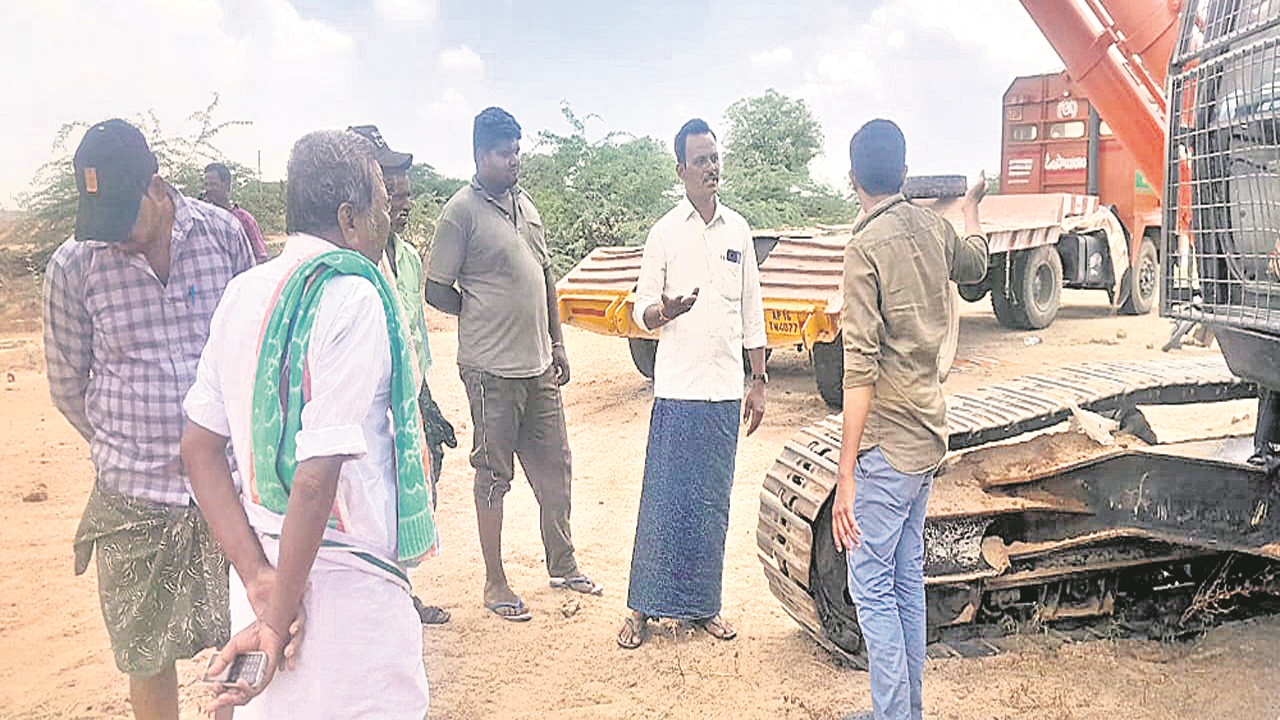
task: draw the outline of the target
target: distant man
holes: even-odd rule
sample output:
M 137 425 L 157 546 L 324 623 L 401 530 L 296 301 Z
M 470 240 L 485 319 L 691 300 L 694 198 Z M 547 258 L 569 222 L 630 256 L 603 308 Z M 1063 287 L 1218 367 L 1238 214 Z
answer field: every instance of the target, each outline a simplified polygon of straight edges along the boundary
M 427 445 L 431 454 L 431 481 L 433 508 L 437 498 L 436 489 L 442 467 L 443 445 L 458 446 L 451 425 L 443 417 L 438 406 L 432 399 L 426 377 L 432 363 L 423 304 L 423 281 L 421 261 L 417 248 L 400 237 L 407 225 L 412 202 L 408 172 L 412 165 L 413 154 L 396 152 L 390 149 L 375 125 L 366 125 L 347 128 L 373 143 L 390 201 L 390 232 L 380 267 L 395 286 L 399 302 L 408 323 L 409 336 L 414 348 L 420 388 L 419 402 Z M 451 618 L 448 611 L 440 607 L 426 605 L 415 595 L 414 604 L 424 624 L 444 624 Z
M 195 382 L 183 405 L 189 418 L 182 442 L 183 457 L 203 513 L 234 569 L 231 596 L 233 638 L 219 653 L 214 672 L 241 652 L 262 651 L 269 657 L 263 686 L 222 687 L 215 708 L 250 702 L 235 718 L 423 718 L 429 708 L 420 623 L 411 601 L 406 569 L 437 546 L 423 457 L 413 352 L 400 325 L 393 289 L 373 263 L 382 256 L 389 230 L 388 198 L 371 143 L 351 132 L 321 131 L 306 135 L 294 145 L 287 168 L 286 223 L 290 237 L 281 255 L 232 282 L 215 314 Z M 285 647 L 296 634 L 300 604 L 305 610 L 305 636 L 294 655 Z M 229 438 L 242 476 L 236 484 L 224 458 Z M 282 661 L 297 665 L 288 673 L 275 674 Z
M 731 640 L 737 633 L 720 615 L 723 565 L 740 416 L 748 422 L 748 436 L 759 427 L 765 411 L 765 331 L 759 275 L 750 227 L 741 216 L 718 201 L 720 158 L 715 135 L 703 119 L 692 119 L 675 136 L 676 171 L 684 186 L 686 197 L 653 226 L 646 241 L 636 293 L 635 320 L 645 328 L 660 332 L 654 375 L 654 398 L 627 601 L 632 611 L 616 638 L 622 648 L 635 649 L 645 641 L 649 617 L 692 621 L 716 638 Z M 747 348 L 751 370 L 744 404 L 742 349 Z
M 178 690 L 175 661 L 226 641 L 228 631 L 226 562 L 193 503 L 178 448 L 183 425 L 181 399 L 192 383 L 213 312 L 229 280 L 255 264 L 242 228 L 228 215 L 202 202 L 185 198 L 159 176 L 157 162 L 140 131 L 122 120 L 107 120 L 89 128 L 72 159 L 79 196 L 75 235 L 56 250 L 48 264 L 44 284 L 44 338 L 48 378 L 54 405 L 89 443 L 96 481 L 75 538 L 76 574 L 83 574 L 96 548 L 99 597 L 118 669 L 130 676 L 130 696 L 136 718 L 178 718 Z
M 939 383 L 938 354 L 948 328 L 947 282 L 975 283 L 981 281 L 987 269 L 987 244 L 979 222 L 978 206 L 986 190 L 982 175 L 964 198 L 965 238 L 958 237 L 951 225 L 935 213 L 909 203 L 900 192 L 906 175 L 905 140 L 897 125 L 887 120 L 872 120 L 855 133 L 850 143 L 851 177 L 862 209 L 845 252 L 843 283 L 844 306 L 841 325 L 844 347 L 843 431 L 832 530 L 836 547 L 848 553 L 849 587 L 867 650 L 875 720 L 919 720 L 922 716 L 922 679 L 926 641 L 923 526 L 932 478 L 947 450 L 948 436 L 944 397 Z
M 249 212 L 230 201 L 231 174 L 229 168 L 224 163 L 212 163 L 206 166 L 204 176 L 205 190 L 202 197 L 205 201 L 229 211 L 239 220 L 250 243 L 257 263 L 265 262 L 269 258 L 263 237 L 256 219 Z
M 459 317 L 458 366 L 468 394 L 474 428 L 471 462 L 476 471 L 475 494 L 480 542 L 486 566 L 484 606 L 507 621 L 526 621 L 532 618 L 522 599 L 510 588 L 503 568 L 501 542 L 504 497 L 511 487 L 515 456 L 519 459 L 540 506 L 541 533 L 552 586 L 594 595 L 601 589 L 577 568 L 570 529 L 571 462 L 560 389 L 571 377 L 563 342 L 554 285 L 542 222 L 529 196 L 518 187 L 521 127 L 508 112 L 492 106 L 476 116 L 472 132 L 476 176 L 447 202 L 439 219 L 428 266 L 425 300 L 436 308 Z

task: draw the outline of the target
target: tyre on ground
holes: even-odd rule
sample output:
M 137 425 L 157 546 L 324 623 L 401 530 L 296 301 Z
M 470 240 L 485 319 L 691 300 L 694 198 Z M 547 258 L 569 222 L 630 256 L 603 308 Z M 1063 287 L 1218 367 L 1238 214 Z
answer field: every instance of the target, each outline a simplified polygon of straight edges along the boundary
M 990 279 L 993 310 L 1000 324 L 1012 329 L 1042 329 L 1052 323 L 1060 307 L 1063 278 L 1061 259 L 1054 245 L 1044 245 L 1026 250 L 1016 251 L 1010 263 L 997 262 Z
M 1141 243 L 1133 267 L 1126 275 L 1122 292 L 1127 295 L 1121 309 L 1127 315 L 1139 315 L 1149 313 L 1154 306 L 1158 292 L 1160 273 L 1159 259 L 1155 241 L 1149 236 L 1145 236 Z
M 658 342 L 654 339 L 629 337 L 628 339 L 631 356 L 637 370 L 645 377 L 652 380 L 654 376 L 654 372 Z

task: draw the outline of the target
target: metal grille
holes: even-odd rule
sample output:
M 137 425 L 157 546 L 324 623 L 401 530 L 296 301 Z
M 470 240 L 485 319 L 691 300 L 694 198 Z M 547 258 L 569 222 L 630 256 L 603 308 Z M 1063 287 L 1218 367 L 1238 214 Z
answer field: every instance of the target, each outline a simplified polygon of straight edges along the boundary
M 1164 227 L 1165 244 L 1162 302 L 1165 315 L 1273 333 L 1280 332 L 1280 0 L 1201 0 L 1195 12 L 1207 7 L 1207 12 L 1185 19 L 1182 29 L 1183 40 L 1197 23 L 1204 25 L 1205 49 L 1189 60 L 1175 63 L 1170 76 L 1170 128 Z
M 1183 11 L 1186 21 L 1182 24 L 1174 56 L 1175 63 L 1187 62 L 1202 53 L 1214 51 L 1249 33 L 1262 29 L 1280 16 L 1280 0 L 1190 0 Z

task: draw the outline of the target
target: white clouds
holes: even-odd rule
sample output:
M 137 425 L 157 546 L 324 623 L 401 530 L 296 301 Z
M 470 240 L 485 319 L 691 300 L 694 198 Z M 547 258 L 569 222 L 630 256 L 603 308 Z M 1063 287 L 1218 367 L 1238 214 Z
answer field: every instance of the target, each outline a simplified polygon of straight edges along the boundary
M 72 121 L 91 122 L 115 116 L 131 119 L 153 111 L 166 135 L 191 131 L 184 121 L 194 111 L 206 107 L 216 92 L 222 97 L 217 120 L 251 120 L 252 126 L 227 129 L 216 142 L 231 158 L 253 166 L 260 149 L 265 176 L 281 177 L 291 144 L 309 129 L 345 124 L 354 88 L 355 45 L 351 36 L 318 20 L 303 17 L 288 0 L 250 0 L 236 5 L 234 13 L 215 0 L 148 0 L 144 3 L 83 4 L 57 3 L 9 3 L 5 22 L 0 24 L 0 44 L 8 58 L 31 58 L 31 62 L 0 62 L 0 87 L 23 102 L 9 105 L 0 126 L 0 156 L 6 159 L 0 175 L 0 201 L 25 190 L 36 168 L 50 158 L 50 144 L 61 125 Z M 79 141 L 78 134 L 68 140 L 72 150 Z
M 438 65 L 442 74 L 450 78 L 458 78 L 479 79 L 484 77 L 484 61 L 476 52 L 466 45 L 460 45 L 446 49 L 439 54 Z
M 871 87 L 878 84 L 877 66 L 865 50 L 858 49 L 841 52 L 829 52 L 821 54 L 816 61 L 816 79 L 820 84 L 830 86 L 854 86 Z
M 790 65 L 794 58 L 794 53 L 789 47 L 779 47 L 768 51 L 752 54 L 750 60 L 752 67 L 758 69 L 773 69 L 783 67 Z
M 437 5 L 435 0 L 375 0 L 375 10 L 385 23 L 392 25 L 401 25 L 406 24 L 419 25 L 434 19 L 437 11 Z
M 1015 76 L 1053 71 L 1061 66 L 1052 50 L 1021 7 L 1011 0 L 965 0 L 961 3 L 932 0 L 883 0 L 869 10 L 865 4 L 850 5 L 833 0 L 816 0 L 811 12 L 820 19 L 821 31 L 809 37 L 796 62 L 798 72 L 780 90 L 806 99 L 823 125 L 826 138 L 823 156 L 814 163 L 814 173 L 839 187 L 846 187 L 848 137 L 866 120 L 886 116 L 899 122 L 908 138 L 908 160 L 914 173 L 962 172 L 972 174 L 982 167 L 994 168 L 998 164 L 1001 94 Z
M 472 152 L 470 141 L 473 118 L 482 108 L 456 88 L 448 87 L 437 97 L 422 104 L 417 110 L 416 141 L 418 150 L 414 154 L 444 174 L 456 177 L 470 177 L 474 172 Z

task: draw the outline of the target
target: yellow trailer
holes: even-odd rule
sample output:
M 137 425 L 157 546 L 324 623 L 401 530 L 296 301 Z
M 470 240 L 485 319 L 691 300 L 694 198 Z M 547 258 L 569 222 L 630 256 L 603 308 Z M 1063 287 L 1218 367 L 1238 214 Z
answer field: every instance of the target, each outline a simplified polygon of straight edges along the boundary
M 830 406 L 840 406 L 843 364 L 838 332 L 842 300 L 841 286 L 844 246 L 850 235 L 850 226 L 822 226 L 808 230 L 760 231 L 753 235 L 760 270 L 768 348 L 795 348 L 809 351 L 819 392 Z M 634 364 L 645 377 L 652 377 L 658 335 L 635 324 L 632 313 L 642 254 L 640 247 L 598 247 L 557 283 L 560 316 L 564 323 L 602 334 L 628 338 Z M 948 294 L 952 329 L 942 354 L 944 369 L 949 370 L 954 358 L 959 316 L 954 286 Z

